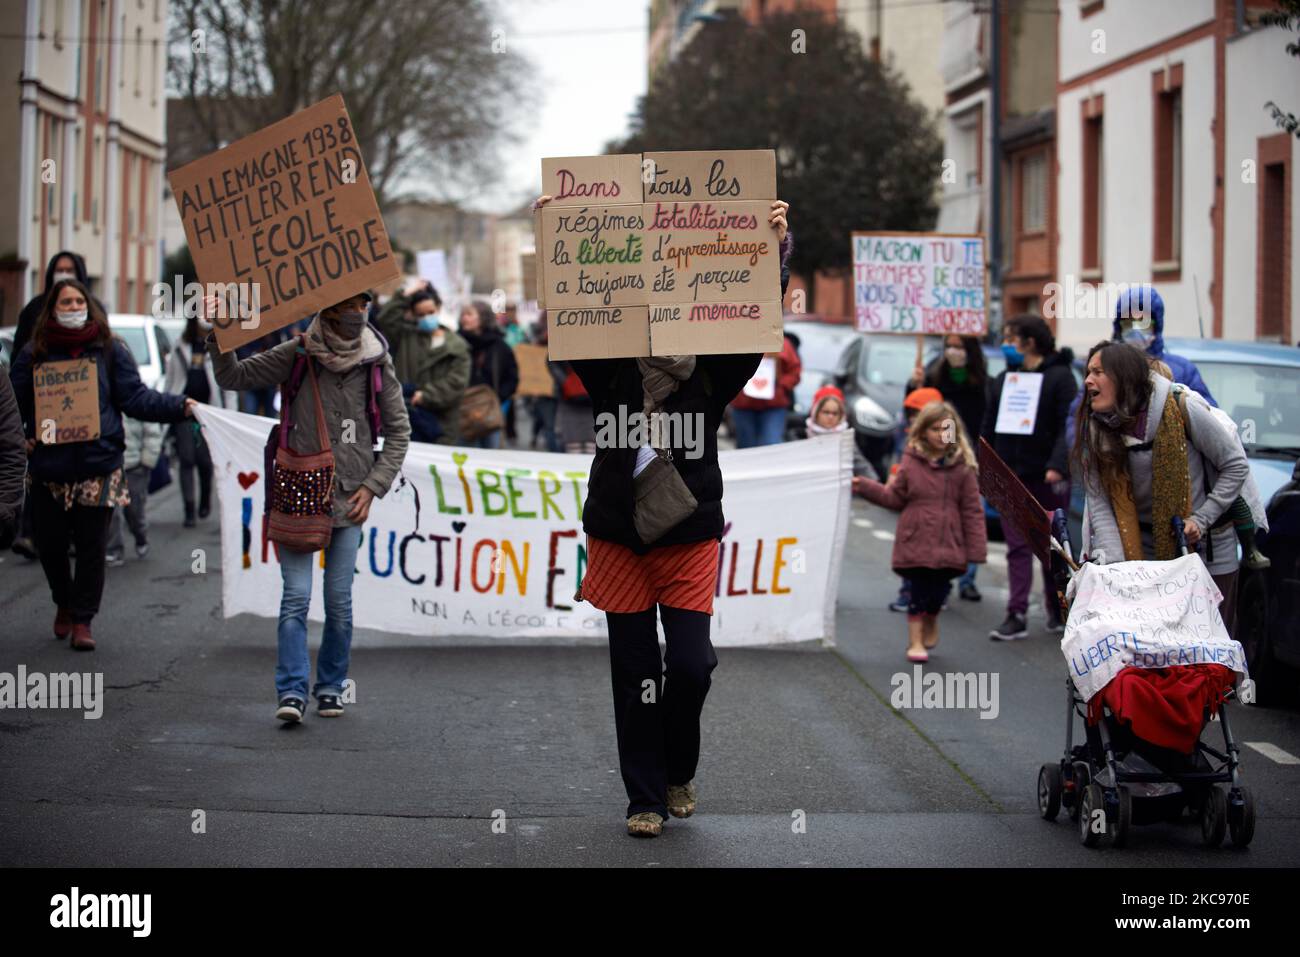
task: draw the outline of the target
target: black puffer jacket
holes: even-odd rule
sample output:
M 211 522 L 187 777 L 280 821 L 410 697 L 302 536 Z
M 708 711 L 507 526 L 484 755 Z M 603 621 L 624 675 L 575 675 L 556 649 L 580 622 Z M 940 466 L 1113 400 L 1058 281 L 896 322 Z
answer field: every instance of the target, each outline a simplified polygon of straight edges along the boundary
M 762 354 L 698 356 L 695 371 L 664 401 L 663 412 L 703 415 L 702 456 L 688 459 L 684 450 L 673 448 L 673 463 L 698 503 L 697 510 L 649 547 L 640 540 L 633 523 L 633 473 L 637 449 L 599 447 L 592 464 L 583 514 L 583 529 L 589 535 L 626 546 L 641 555 L 655 548 L 722 538 L 724 523 L 722 506 L 723 484 L 718 462 L 717 433 L 725 408 L 757 370 Z M 580 360 L 571 363 L 591 396 L 598 436 L 604 414 L 611 414 L 617 424 L 621 405 L 625 418 L 644 407 L 642 379 L 636 359 Z
M 1071 368 L 1074 356 L 1068 347 L 1047 355 L 1039 368 L 1022 371 L 1043 373 L 1044 377 L 1033 433 L 1029 435 L 998 434 L 994 431 L 1007 371 L 1003 371 L 991 385 L 981 433 L 1007 465 L 1023 480 L 1044 482 L 1046 470 L 1053 469 L 1068 477 L 1070 473 L 1068 460 L 1067 427 L 1070 406 L 1079 388 Z

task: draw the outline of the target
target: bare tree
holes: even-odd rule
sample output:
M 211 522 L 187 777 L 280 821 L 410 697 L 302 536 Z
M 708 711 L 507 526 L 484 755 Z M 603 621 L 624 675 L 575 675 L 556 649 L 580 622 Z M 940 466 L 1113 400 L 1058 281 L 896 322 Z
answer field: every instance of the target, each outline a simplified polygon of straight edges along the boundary
M 523 79 L 529 65 L 503 42 L 504 24 L 492 0 L 173 0 L 169 8 L 169 94 L 182 100 L 186 127 L 195 138 L 190 151 L 208 152 L 340 91 L 345 96 L 372 185 L 382 208 L 416 182 L 435 199 L 475 191 L 498 175 L 498 149 L 515 138 L 515 122 L 529 111 Z

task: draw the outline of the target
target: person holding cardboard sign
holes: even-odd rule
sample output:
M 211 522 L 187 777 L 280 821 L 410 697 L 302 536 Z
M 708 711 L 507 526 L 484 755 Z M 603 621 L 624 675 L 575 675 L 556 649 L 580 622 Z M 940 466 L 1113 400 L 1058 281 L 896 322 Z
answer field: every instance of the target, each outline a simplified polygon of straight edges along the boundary
M 324 591 L 326 618 L 313 691 L 321 717 L 342 716 L 344 684 L 348 676 L 352 630 L 352 589 L 355 559 L 373 498 L 385 496 L 396 478 L 410 442 L 410 425 L 402 392 L 385 339 L 365 321 L 371 295 L 364 291 L 320 311 L 304 334 L 242 361 L 221 349 L 212 335 L 206 340 L 217 383 L 224 389 L 242 390 L 277 385 L 281 387 L 281 423 L 267 452 L 280 483 L 267 485 L 267 534 L 278 546 L 283 583 L 278 629 L 278 663 L 275 675 L 278 720 L 300 722 L 307 707 L 310 664 L 307 636 L 307 618 L 317 549 L 325 552 Z M 328 463 L 301 470 L 288 464 L 294 458 Z M 213 298 L 205 299 L 205 313 L 212 316 L 218 304 Z M 283 534 L 274 522 L 283 516 Z M 295 516 L 306 519 L 294 530 Z
M 695 775 L 700 753 L 700 718 L 717 660 L 709 635 L 724 518 L 716 436 L 726 407 L 753 375 L 763 357 L 761 353 L 571 360 L 571 366 L 588 392 L 598 430 L 582 523 L 587 537 L 588 565 L 575 599 L 587 601 L 607 614 L 620 770 L 628 796 L 627 831 L 633 837 L 659 836 L 667 816 L 688 817 L 696 811 Z M 699 422 L 703 448 L 684 449 L 682 430 L 648 428 L 646 435 L 608 437 L 608 421 L 628 421 L 629 412 L 645 417 L 640 421 Z M 784 201 L 773 202 L 768 220 L 782 249 L 782 291 L 788 281 L 789 241 Z M 656 606 L 668 651 L 661 660 L 656 629 Z M 539 210 L 551 197 L 543 195 L 533 206 Z
M 98 610 L 103 589 L 107 541 L 114 507 L 130 502 L 128 487 L 123 471 L 124 415 L 144 421 L 177 422 L 192 414 L 194 402 L 182 396 L 165 395 L 143 385 L 129 347 L 112 335 L 105 312 L 77 279 L 57 281 L 42 308 L 30 340 L 16 358 L 11 375 L 27 438 L 35 541 L 57 611 L 53 627 L 56 638 L 71 637 L 74 650 L 94 650 L 91 622 Z M 75 574 L 69 569 L 69 543 L 76 546 Z

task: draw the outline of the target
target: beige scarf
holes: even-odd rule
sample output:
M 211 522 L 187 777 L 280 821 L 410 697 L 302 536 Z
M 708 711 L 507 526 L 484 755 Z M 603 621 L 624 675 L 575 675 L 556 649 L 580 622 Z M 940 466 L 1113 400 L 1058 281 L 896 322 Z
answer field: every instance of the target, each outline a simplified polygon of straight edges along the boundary
M 670 394 L 684 381 L 690 377 L 696 367 L 696 355 L 682 356 L 659 356 L 638 358 L 637 362 L 643 379 L 643 411 L 648 421 L 655 422 L 655 414 Z M 660 434 L 660 430 L 651 429 L 652 445 L 662 449 L 666 437 Z
M 361 335 L 352 339 L 345 339 L 339 333 L 334 323 L 322 320 L 318 314 L 307 329 L 305 340 L 306 351 L 326 369 L 337 374 L 345 373 L 362 362 L 367 362 L 379 357 L 384 351 L 382 343 L 368 325 L 363 326 Z

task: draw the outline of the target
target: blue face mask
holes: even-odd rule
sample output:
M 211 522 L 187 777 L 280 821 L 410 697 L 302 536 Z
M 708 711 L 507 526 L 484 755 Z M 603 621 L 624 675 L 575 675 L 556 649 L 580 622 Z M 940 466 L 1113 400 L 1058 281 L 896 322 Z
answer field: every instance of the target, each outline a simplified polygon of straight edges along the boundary
M 1138 328 L 1132 328 L 1123 333 L 1122 340 L 1145 350 L 1149 349 L 1155 337 L 1150 330 Z
M 1007 363 L 1009 366 L 1018 367 L 1023 363 L 1024 355 L 1013 345 L 1009 343 L 1003 343 L 1001 348 Z
M 439 328 L 440 322 L 435 314 L 430 314 L 426 315 L 421 315 L 418 319 L 418 327 L 421 332 L 432 332 Z

